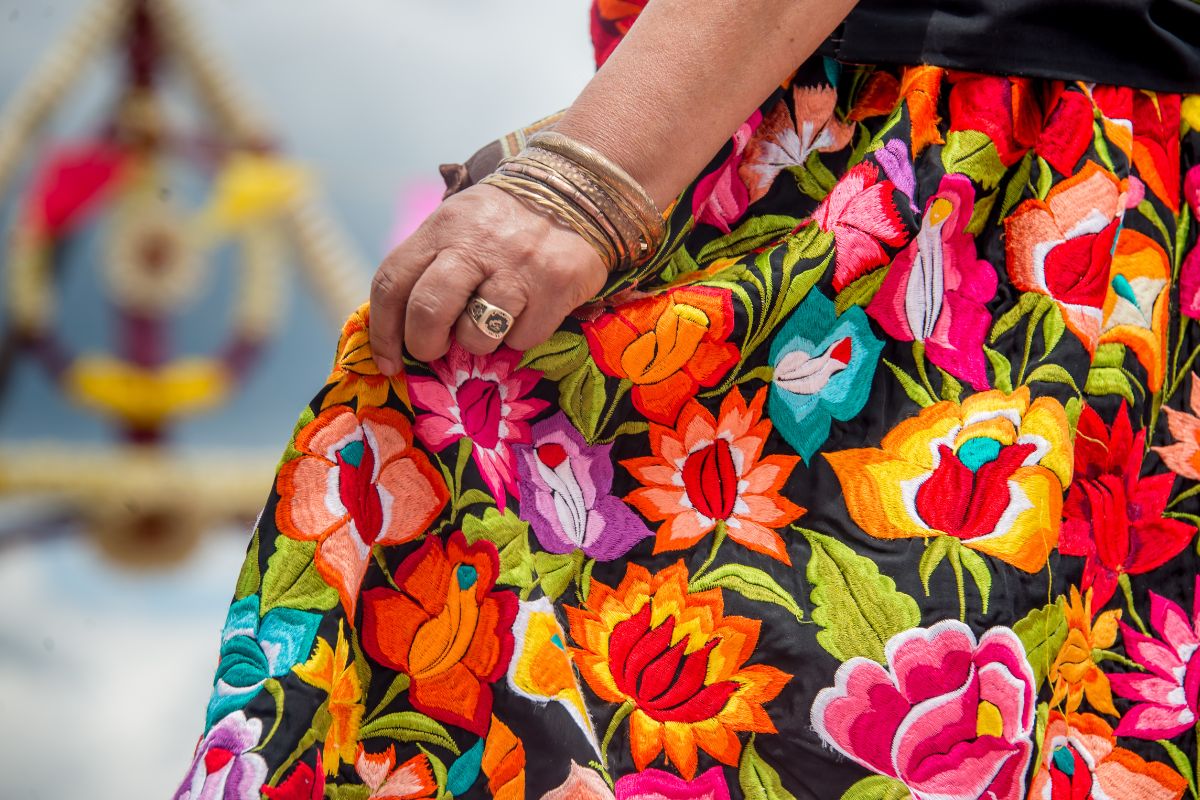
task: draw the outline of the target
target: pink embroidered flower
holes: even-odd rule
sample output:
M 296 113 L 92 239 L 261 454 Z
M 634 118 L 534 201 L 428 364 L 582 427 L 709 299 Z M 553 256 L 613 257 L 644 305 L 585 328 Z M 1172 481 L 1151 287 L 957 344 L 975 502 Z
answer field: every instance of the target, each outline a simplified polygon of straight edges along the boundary
M 1190 404 L 1191 414 L 1162 405 L 1162 410 L 1167 413 L 1169 431 L 1176 441 L 1172 445 L 1152 447 L 1171 471 L 1185 478 L 1200 481 L 1200 377 L 1193 374 L 1191 382 Z
M 522 354 L 503 345 L 490 355 L 475 356 L 455 342 L 445 356 L 429 365 L 437 377 L 409 376 L 409 392 L 414 405 L 431 412 L 418 417 L 414 426 L 416 434 L 430 449 L 439 451 L 466 436 L 472 443 L 472 457 L 500 510 L 505 510 L 507 493 L 516 494 L 516 464 L 511 445 L 530 442 L 529 419 L 547 407 L 548 401 L 526 397 L 542 375 L 534 369 L 517 369 Z
M 983 344 L 993 319 L 985 305 L 995 296 L 998 280 L 992 265 L 978 257 L 974 238 L 965 231 L 974 207 L 974 191 L 970 180 L 960 175 L 943 176 L 937 193 L 927 204 L 919 233 L 896 258 L 867 310 L 891 336 L 902 341 L 922 341 L 932 362 L 981 391 L 989 388 Z
M 903 781 L 916 800 L 1015 800 L 1023 797 L 1026 769 L 1031 757 L 1035 703 L 1033 675 L 1017 635 L 1006 627 L 991 628 L 978 641 L 968 626 L 957 620 L 945 620 L 927 628 L 912 629 L 893 636 L 886 646 L 886 666 L 862 657 L 851 658 L 838 669 L 834 686 L 820 691 L 811 709 L 812 724 L 821 738 L 854 761 L 876 772 Z
M 730 800 L 730 794 L 722 769 L 718 767 L 713 767 L 689 781 L 665 771 L 650 769 L 637 773 L 626 774 L 615 782 L 616 800 Z
M 701 178 L 696 184 L 693 195 L 693 216 L 700 222 L 715 226 L 727 234 L 731 231 L 730 225 L 740 219 L 745 212 L 750 202 L 749 190 L 739 175 L 739 169 L 743 154 L 752 135 L 762 121 L 762 112 L 756 110 L 750 118 L 737 129 L 732 140 L 732 150 L 724 163 L 715 170 Z
M 815 210 L 813 217 L 822 230 L 834 234 L 836 251 L 833 287 L 838 291 L 872 268 L 889 262 L 889 255 L 881 243 L 894 247 L 903 246 L 908 240 L 908 232 L 894 202 L 895 185 L 889 180 L 878 181 L 878 166 L 864 161 L 847 171 Z
M 1196 725 L 1200 682 L 1200 594 L 1200 576 L 1196 577 L 1191 619 L 1179 605 L 1150 591 L 1150 625 L 1162 640 L 1143 635 L 1124 623 L 1120 625 L 1127 655 L 1148 671 L 1109 675 L 1112 689 L 1119 696 L 1135 701 L 1135 705 L 1124 714 L 1115 730 L 1115 735 L 1154 740 L 1172 739 Z
M 1182 313 L 1194 319 L 1200 319 L 1200 241 L 1185 258 L 1182 266 L 1180 278 L 1180 300 Z M 1200 165 L 1192 167 L 1186 174 L 1183 184 L 1183 195 L 1192 212 L 1194 224 L 1200 223 Z
M 542 795 L 541 800 L 614 800 L 613 792 L 600 774 L 593 770 L 583 767 L 572 761 L 566 780 L 559 786 Z

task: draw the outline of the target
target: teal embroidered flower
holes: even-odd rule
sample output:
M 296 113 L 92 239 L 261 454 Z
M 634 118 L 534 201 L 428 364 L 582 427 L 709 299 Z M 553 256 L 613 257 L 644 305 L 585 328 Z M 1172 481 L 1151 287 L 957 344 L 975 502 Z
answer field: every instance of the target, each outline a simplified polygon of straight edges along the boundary
M 220 658 L 207 711 L 206 730 L 227 715 L 246 706 L 260 690 L 267 679 L 285 676 L 296 664 L 304 661 L 312 649 L 321 615 L 289 608 L 273 608 L 259 619 L 260 602 L 258 594 L 253 594 L 233 603 L 229 610 L 221 639 Z
M 769 415 L 782 436 L 808 462 L 828 438 L 832 419 L 849 420 L 861 411 L 866 403 L 883 344 L 871 331 L 867 315 L 856 305 L 838 317 L 833 302 L 815 289 L 802 302 L 773 339 L 769 355 L 773 376 L 769 397 Z

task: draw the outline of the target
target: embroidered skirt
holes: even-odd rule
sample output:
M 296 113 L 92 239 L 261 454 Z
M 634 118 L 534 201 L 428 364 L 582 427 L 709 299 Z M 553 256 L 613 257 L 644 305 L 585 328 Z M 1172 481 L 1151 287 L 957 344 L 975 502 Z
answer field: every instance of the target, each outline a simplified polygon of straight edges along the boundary
M 438 363 L 406 363 L 406 377 L 382 379 L 369 359 L 366 307 L 346 323 L 327 384 L 299 417 L 236 585 L 200 744 L 176 797 L 573 799 L 1026 798 L 1161 800 L 1194 794 L 1200 651 L 1196 533 L 1200 515 L 1200 247 L 1200 97 L 914 68 L 842 67 L 815 59 L 777 90 L 670 210 L 668 245 L 652 265 L 613 281 L 541 347 L 477 358 L 456 347 Z

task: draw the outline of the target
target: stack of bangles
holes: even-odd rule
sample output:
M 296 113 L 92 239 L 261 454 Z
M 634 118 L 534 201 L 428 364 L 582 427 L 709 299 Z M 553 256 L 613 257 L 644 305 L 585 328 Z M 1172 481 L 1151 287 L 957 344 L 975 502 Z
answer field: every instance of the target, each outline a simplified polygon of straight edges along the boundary
M 596 150 L 560 133 L 543 130 L 531 137 L 519 153 L 500 162 L 495 170 L 479 182 L 495 186 L 545 212 L 569 226 L 594 248 L 610 272 L 630 270 L 648 262 L 659 249 L 664 238 L 664 221 L 652 198 L 626 171 Z M 501 339 L 512 324 L 511 316 L 476 295 L 471 298 L 467 310 L 474 323 L 490 337 Z

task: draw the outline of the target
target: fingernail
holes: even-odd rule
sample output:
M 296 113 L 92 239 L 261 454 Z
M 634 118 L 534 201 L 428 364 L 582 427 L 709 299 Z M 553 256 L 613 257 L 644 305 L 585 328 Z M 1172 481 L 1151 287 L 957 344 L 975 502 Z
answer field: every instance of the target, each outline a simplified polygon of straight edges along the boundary
M 388 376 L 391 376 L 397 372 L 396 366 L 391 360 L 384 357 L 376 356 L 374 359 L 377 367 L 381 374 Z

